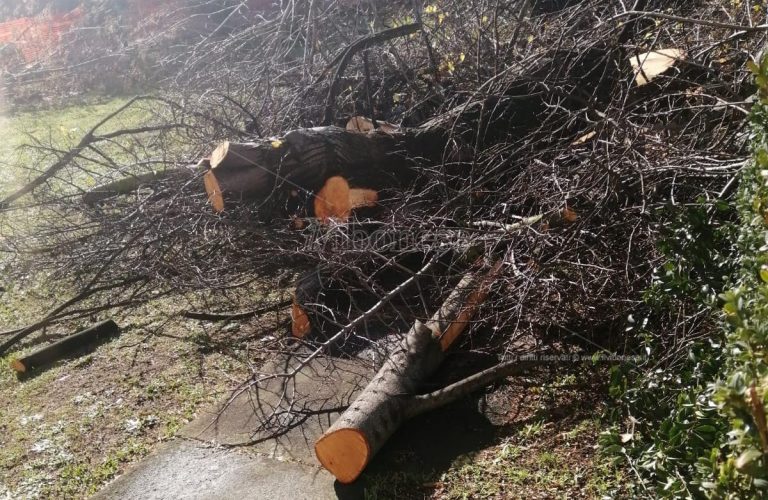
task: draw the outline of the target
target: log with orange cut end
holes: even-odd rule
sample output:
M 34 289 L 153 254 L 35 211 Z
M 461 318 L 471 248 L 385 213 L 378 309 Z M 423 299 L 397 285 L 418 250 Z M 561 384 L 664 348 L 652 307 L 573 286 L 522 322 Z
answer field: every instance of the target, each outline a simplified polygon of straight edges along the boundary
M 378 194 L 375 190 L 355 188 L 350 188 L 346 179 L 340 176 L 333 176 L 327 180 L 323 187 L 316 195 L 314 201 L 314 216 L 323 224 L 327 224 L 330 220 L 345 221 L 350 217 L 352 210 L 357 208 L 375 206 L 378 200 Z M 311 323 L 308 315 L 298 302 L 294 293 L 292 309 L 292 336 L 303 339 L 311 330 Z M 295 227 L 297 223 L 298 219 L 293 221 Z
M 340 483 L 348 484 L 356 480 L 376 453 L 405 420 L 432 408 L 434 401 L 419 399 L 418 395 L 428 377 L 437 370 L 445 356 L 445 352 L 465 329 L 481 303 L 486 299 L 491 285 L 500 273 L 501 261 L 485 273 L 470 272 L 465 276 L 431 319 L 424 323 L 417 321 L 405 336 L 400 347 L 396 349 L 369 384 L 349 407 L 315 444 L 316 455 L 321 464 L 335 476 Z
M 378 193 L 373 189 L 350 188 L 348 181 L 342 176 L 334 176 L 329 178 L 321 189 L 316 195 L 314 201 L 314 215 L 321 223 L 326 224 L 332 219 L 346 221 L 350 216 L 353 209 L 374 206 L 378 200 Z

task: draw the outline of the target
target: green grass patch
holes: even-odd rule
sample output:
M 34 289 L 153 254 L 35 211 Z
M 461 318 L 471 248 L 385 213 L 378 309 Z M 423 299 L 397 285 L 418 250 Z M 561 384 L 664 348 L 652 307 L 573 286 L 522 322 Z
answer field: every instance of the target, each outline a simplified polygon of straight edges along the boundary
M 228 356 L 218 353 L 200 356 L 195 345 L 184 338 L 191 326 L 186 322 L 168 322 L 163 330 L 168 336 L 152 337 L 146 329 L 131 326 L 128 319 L 118 321 L 126 328 L 119 337 L 102 345 L 91 354 L 82 358 L 64 361 L 29 379 L 17 380 L 7 365 L 10 355 L 0 359 L 0 498 L 87 498 L 132 463 L 147 454 L 158 442 L 172 438 L 194 417 L 201 406 L 211 404 L 230 393 L 232 379 L 247 379 L 247 367 L 233 362 Z
M 149 448 L 147 444 L 135 439 L 129 439 L 126 444 L 110 453 L 104 460 L 95 464 L 84 462 L 68 464 L 60 470 L 58 480 L 52 485 L 43 489 L 43 496 L 59 498 L 73 498 L 84 494 L 89 496 L 97 492 L 100 486 L 113 478 L 120 470 L 122 466 L 148 454 Z
M 4 137 L 0 147 L 0 161 L 3 167 L 3 177 L 0 181 L 0 195 L 10 192 L 13 188 L 21 185 L 30 175 L 29 167 L 36 168 L 43 167 L 36 161 L 46 158 L 28 146 L 36 144 L 55 147 L 61 150 L 66 150 L 77 144 L 84 135 L 105 116 L 116 111 L 127 102 L 128 98 L 117 98 L 100 103 L 73 106 L 52 110 L 24 112 L 0 117 L 0 133 Z M 133 127 L 147 120 L 147 111 L 136 107 L 126 110 L 112 123 L 105 128 L 105 132 L 115 130 L 119 127 Z
M 557 430 L 552 422 L 537 421 L 524 426 L 495 446 L 457 457 L 444 472 L 404 471 L 380 473 L 368 479 L 364 497 L 369 500 L 394 498 L 411 499 L 433 498 L 438 499 L 553 498 L 568 498 L 577 497 L 598 498 L 615 495 L 622 492 L 622 485 L 625 478 L 624 471 L 595 453 L 594 448 L 601 423 L 596 418 L 566 422 Z
M 576 491 L 594 499 L 618 490 L 623 474 L 608 463 L 599 463 L 599 457 L 583 458 L 584 447 L 594 442 L 600 423 L 594 420 L 586 420 L 577 423 L 573 428 L 559 435 L 552 435 L 552 430 L 537 425 L 539 432 L 531 433 L 531 427 L 526 427 L 505 443 L 489 449 L 478 455 L 461 456 L 439 479 L 440 486 L 439 497 L 454 499 L 499 498 L 520 498 L 528 494 L 550 498 L 570 498 Z M 566 442 L 557 441 L 559 436 L 566 437 Z

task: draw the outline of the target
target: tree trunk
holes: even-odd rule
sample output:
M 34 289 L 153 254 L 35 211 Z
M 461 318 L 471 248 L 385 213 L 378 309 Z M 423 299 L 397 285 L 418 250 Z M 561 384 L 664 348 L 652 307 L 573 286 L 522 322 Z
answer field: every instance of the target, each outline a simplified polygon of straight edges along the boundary
M 308 193 L 316 193 L 331 177 L 342 176 L 352 188 L 364 188 L 376 190 L 406 184 L 415 179 L 414 158 L 426 158 L 437 162 L 446 144 L 442 132 L 435 129 L 405 129 L 391 134 L 379 131 L 362 133 L 331 126 L 291 131 L 281 138 L 248 143 L 225 142 L 219 145 L 211 155 L 211 169 L 206 180 L 206 190 L 212 200 L 216 197 L 265 199 L 277 190 L 294 197 Z
M 352 188 L 367 188 L 376 190 L 408 184 L 417 177 L 419 165 L 450 164 L 449 170 L 461 175 L 473 153 L 500 140 L 512 141 L 523 138 L 540 126 L 548 108 L 547 101 L 557 96 L 559 106 L 581 108 L 592 105 L 575 90 L 591 89 L 599 102 L 609 97 L 610 83 L 616 81 L 605 72 L 617 73 L 614 54 L 608 50 L 593 48 L 586 52 L 563 50 L 533 63 L 524 75 L 506 85 L 502 94 L 487 96 L 450 109 L 417 127 L 385 131 L 379 129 L 366 133 L 329 126 L 294 130 L 281 137 L 245 143 L 224 142 L 213 153 L 206 188 L 212 201 L 219 199 L 218 206 L 223 207 L 222 196 L 265 198 L 273 194 L 278 187 L 285 191 L 314 195 L 327 179 L 336 175 L 344 177 Z M 539 81 L 548 81 L 548 86 L 538 85 Z
M 416 321 L 398 348 L 388 359 L 370 383 L 352 404 L 316 443 L 315 450 L 319 461 L 342 483 L 351 483 L 359 476 L 371 459 L 404 421 L 416 414 L 411 408 L 429 408 L 429 404 L 416 398 L 429 376 L 435 372 L 445 357 L 445 351 L 465 327 L 479 304 L 486 298 L 489 286 L 498 274 L 501 264 L 496 264 L 487 274 L 474 273 L 466 274 L 437 313 L 426 323 Z M 457 396 L 461 391 L 453 390 L 449 394 Z M 450 398 L 440 399 L 446 403 Z
M 440 365 L 444 356 L 439 344 L 433 338 L 432 331 L 424 324 L 417 321 L 407 335 L 400 349 L 391 356 L 363 392 L 318 441 L 315 445 L 315 451 L 319 462 L 342 483 L 349 483 L 355 480 L 387 440 L 397 429 L 405 419 L 410 396 L 416 394 L 426 380 Z
M 453 108 L 414 128 L 378 129 L 366 133 L 330 126 L 293 130 L 281 137 L 245 143 L 226 142 L 219 145 L 211 155 L 211 166 L 206 179 L 206 189 L 215 207 L 223 205 L 222 197 L 266 199 L 277 189 L 295 195 L 308 193 L 314 195 L 331 176 L 343 176 L 352 188 L 382 189 L 410 184 L 418 175 L 420 165 L 450 164 L 460 174 L 463 162 L 471 151 L 463 149 L 462 144 L 481 149 L 487 141 L 493 142 L 502 137 L 511 140 L 522 137 L 540 125 L 540 113 L 545 107 L 544 93 L 532 91 L 529 80 L 525 79 L 511 87 L 508 94 L 488 97 Z
M 119 331 L 118 325 L 113 320 L 107 320 L 87 329 L 69 336 L 33 352 L 26 356 L 11 361 L 11 366 L 17 373 L 23 373 L 43 367 L 77 351 L 85 347 L 92 345 L 101 340 L 117 335 Z

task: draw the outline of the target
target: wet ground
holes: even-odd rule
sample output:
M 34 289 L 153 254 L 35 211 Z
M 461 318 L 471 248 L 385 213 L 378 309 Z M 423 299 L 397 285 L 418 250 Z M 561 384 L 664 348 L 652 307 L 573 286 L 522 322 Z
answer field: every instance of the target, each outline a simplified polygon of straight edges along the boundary
M 338 415 L 338 411 L 317 411 L 323 408 L 335 409 L 348 404 L 373 374 L 373 367 L 365 361 L 320 360 L 303 369 L 292 388 L 301 404 L 318 413 L 300 421 L 287 432 L 278 436 L 253 432 L 268 414 L 279 408 L 282 394 L 280 382 L 274 381 L 257 394 L 255 390 L 245 390 L 232 400 L 228 399 L 204 412 L 181 432 L 181 438 L 164 446 L 99 493 L 98 499 L 244 498 L 253 499 L 289 499 L 362 498 L 371 478 L 384 471 L 445 470 L 457 456 L 490 445 L 496 432 L 489 418 L 477 410 L 477 403 L 469 400 L 409 421 L 386 446 L 357 482 L 348 486 L 337 483 L 331 475 L 320 467 L 314 455 L 313 444 Z M 283 370 L 282 363 L 275 363 L 271 368 Z

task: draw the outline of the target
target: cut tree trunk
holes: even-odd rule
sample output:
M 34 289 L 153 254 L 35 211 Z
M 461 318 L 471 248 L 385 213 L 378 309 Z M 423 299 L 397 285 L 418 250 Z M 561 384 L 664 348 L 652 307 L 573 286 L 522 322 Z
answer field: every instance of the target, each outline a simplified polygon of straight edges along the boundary
M 485 140 L 493 141 L 500 136 L 510 139 L 523 136 L 540 124 L 539 114 L 545 107 L 543 93 L 530 91 L 530 83 L 526 80 L 513 88 L 510 95 L 492 96 L 454 108 L 417 127 L 390 127 L 364 132 L 332 126 L 301 129 L 288 132 L 284 136 L 244 143 L 224 142 L 213 151 L 205 181 L 206 190 L 216 211 L 223 210 L 224 198 L 264 200 L 277 192 L 284 195 L 315 194 L 333 176 L 343 177 L 352 189 L 361 188 L 379 192 L 384 189 L 410 185 L 419 176 L 420 166 L 447 163 L 459 173 L 471 152 L 459 146 L 463 143 L 482 149 Z
M 348 181 L 342 176 L 334 176 L 329 178 L 315 196 L 313 204 L 313 214 L 322 224 L 326 224 L 331 220 L 345 221 L 349 219 L 353 210 L 358 208 L 375 206 L 379 197 L 378 192 L 372 189 L 358 188 L 350 188 Z
M 218 196 L 266 198 L 281 186 L 286 192 L 295 190 L 315 194 L 331 176 L 342 176 L 352 188 L 366 188 L 376 190 L 408 184 L 418 175 L 420 165 L 448 164 L 460 174 L 473 152 L 501 139 L 509 141 L 522 138 L 541 125 L 542 116 L 548 108 L 547 101 L 554 97 L 558 98 L 558 106 L 581 108 L 588 104 L 576 90 L 593 89 L 597 97 L 603 100 L 618 71 L 613 63 L 615 55 L 609 50 L 595 48 L 586 52 L 563 50 L 551 57 L 538 60 L 520 77 L 506 86 L 503 94 L 470 101 L 449 110 L 416 127 L 377 129 L 366 133 L 329 126 L 294 130 L 280 137 L 245 143 L 225 142 L 218 146 L 211 156 L 211 169 L 206 184 L 209 196 L 214 197 L 211 190 L 218 185 Z M 548 81 L 548 86 L 538 85 L 539 81 Z M 462 144 L 473 151 L 462 151 Z
M 93 345 L 99 341 L 112 337 L 119 333 L 118 325 L 113 320 L 107 320 L 87 329 L 64 338 L 47 346 L 41 348 L 23 357 L 11 361 L 11 368 L 18 373 L 25 373 L 48 365 L 82 349 Z
M 316 443 L 315 449 L 319 462 L 342 483 L 349 483 L 354 481 L 387 440 L 405 420 L 433 406 L 430 400 L 418 396 L 428 379 L 437 369 L 444 359 L 446 350 L 466 326 L 478 307 L 487 297 L 488 289 L 499 273 L 500 262 L 487 273 L 468 273 L 460 282 L 436 314 L 426 323 L 417 321 L 405 336 L 400 346 L 388 359 L 370 383 L 352 404 Z M 448 396 L 441 397 L 441 403 L 457 398 L 462 391 L 454 389 L 447 392 Z
M 248 143 L 225 142 L 219 145 L 211 155 L 211 170 L 206 174 L 205 187 L 212 202 L 221 198 L 241 198 L 264 199 L 278 191 L 295 196 L 301 193 L 317 193 L 331 177 L 340 176 L 346 181 L 351 189 L 361 188 L 376 191 L 390 187 L 405 185 L 415 178 L 414 158 L 431 158 L 432 162 L 438 160 L 445 145 L 445 139 L 435 131 L 416 129 L 405 129 L 393 134 L 377 131 L 366 133 L 355 132 L 332 126 L 291 131 L 281 138 Z M 213 203 L 216 211 L 223 206 L 223 201 Z
M 297 338 L 303 339 L 309 334 L 312 328 L 309 317 L 302 307 L 299 304 L 296 298 L 296 294 L 294 292 L 292 302 L 291 309 L 292 331 L 292 335 Z
M 393 255 L 386 264 L 379 261 L 359 264 L 353 272 L 330 265 L 320 265 L 300 275 L 295 284 L 294 303 L 292 309 L 293 335 L 299 338 L 326 339 L 333 335 L 340 324 L 344 324 L 381 299 L 380 290 L 390 290 L 416 275 L 427 262 L 433 261 L 432 270 L 428 276 L 419 276 L 417 281 L 412 282 L 412 286 L 403 288 L 390 300 L 392 312 L 420 304 L 426 309 L 431 306 L 424 304 L 428 299 L 421 292 L 435 287 L 444 278 L 455 272 L 457 260 L 463 260 L 453 252 L 444 249 L 427 252 L 417 249 Z M 385 313 L 366 321 L 366 330 L 405 331 L 410 327 L 401 314 L 394 314 L 399 319 Z M 381 223 L 351 223 L 339 233 L 355 241 L 365 241 L 379 230 Z M 353 340 L 348 344 L 339 347 L 355 349 Z
M 262 144 L 254 142 L 248 143 L 241 143 L 226 141 L 218 145 L 215 150 L 211 153 L 210 160 L 211 168 L 220 168 L 224 169 L 254 165 L 262 161 Z

